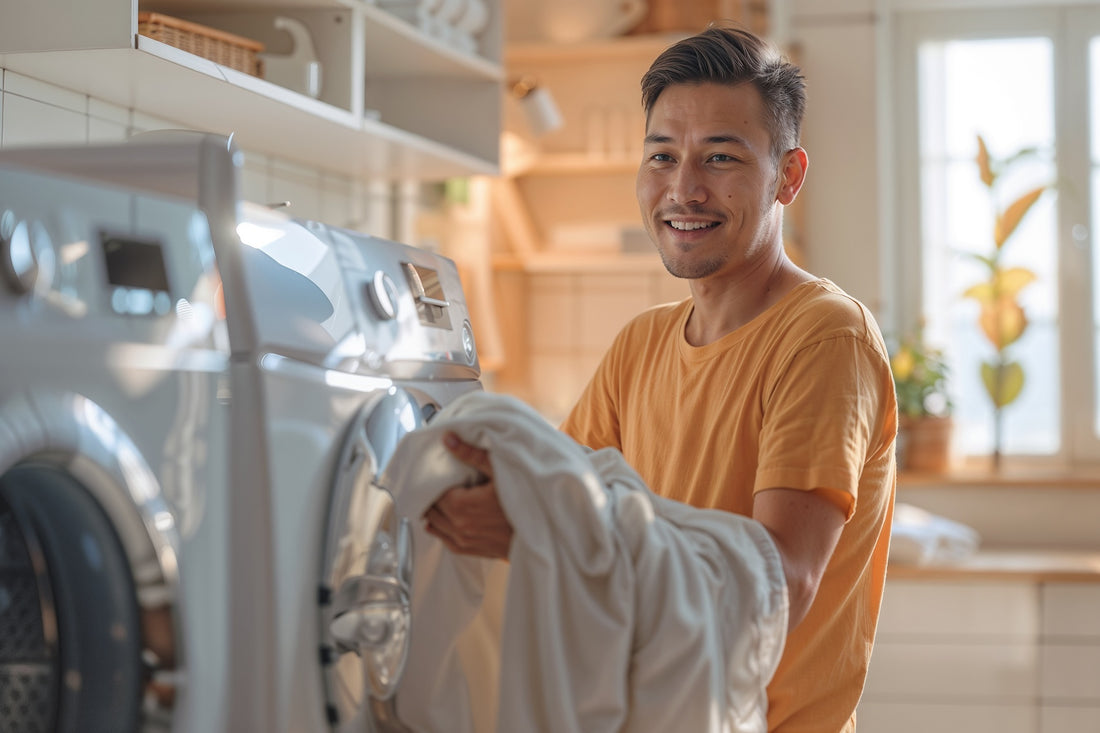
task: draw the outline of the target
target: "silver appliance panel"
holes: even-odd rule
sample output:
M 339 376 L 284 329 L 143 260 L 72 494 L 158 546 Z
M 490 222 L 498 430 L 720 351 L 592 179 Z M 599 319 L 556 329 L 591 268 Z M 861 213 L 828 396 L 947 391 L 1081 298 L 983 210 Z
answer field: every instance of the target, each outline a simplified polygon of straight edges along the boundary
M 96 342 L 161 344 L 179 348 L 225 348 L 224 325 L 219 326 L 218 275 L 208 219 L 193 203 L 58 176 L 0 163 L 0 298 L 18 299 L 17 306 L 6 318 L 13 327 L 41 332 L 47 328 L 55 339 L 69 333 L 79 343 L 94 335 Z
M 443 256 L 396 242 L 352 231 L 310 223 L 311 230 L 331 241 L 341 257 L 346 285 L 364 339 L 363 368 L 401 380 L 439 379 L 444 380 L 477 380 L 480 375 L 480 367 L 466 300 L 455 262 Z

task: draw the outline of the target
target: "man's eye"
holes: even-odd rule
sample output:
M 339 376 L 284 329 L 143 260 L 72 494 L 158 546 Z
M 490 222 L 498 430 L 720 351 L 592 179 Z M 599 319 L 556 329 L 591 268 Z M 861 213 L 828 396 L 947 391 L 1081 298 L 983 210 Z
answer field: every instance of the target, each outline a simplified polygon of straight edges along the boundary
M 711 160 L 717 162 L 730 162 L 736 160 L 733 156 L 728 155 L 719 153 L 711 156 Z
M 670 162 L 672 159 L 670 155 L 666 153 L 654 153 L 650 158 L 651 160 L 659 162 Z

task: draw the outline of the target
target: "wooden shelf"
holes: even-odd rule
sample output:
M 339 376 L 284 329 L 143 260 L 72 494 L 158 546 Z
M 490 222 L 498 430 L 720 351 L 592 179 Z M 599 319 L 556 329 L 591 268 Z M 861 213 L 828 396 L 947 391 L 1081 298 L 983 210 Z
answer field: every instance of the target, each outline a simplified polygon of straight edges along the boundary
M 544 42 L 512 43 L 508 45 L 505 55 L 505 64 L 510 67 L 529 64 L 584 63 L 626 58 L 642 58 L 651 60 L 669 46 L 688 35 L 684 33 L 664 33 L 620 37 L 566 44 Z
M 614 157 L 590 155 L 586 153 L 547 153 L 529 158 L 518 158 L 513 162 L 505 161 L 505 173 L 511 176 L 540 175 L 546 176 L 593 175 L 632 175 L 637 172 L 639 164 L 638 157 L 618 156 Z

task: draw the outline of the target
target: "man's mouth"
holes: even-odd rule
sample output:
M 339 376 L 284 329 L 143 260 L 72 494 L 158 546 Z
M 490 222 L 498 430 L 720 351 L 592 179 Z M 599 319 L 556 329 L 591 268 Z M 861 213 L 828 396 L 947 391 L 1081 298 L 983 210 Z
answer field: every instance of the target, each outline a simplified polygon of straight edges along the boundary
M 666 220 L 666 224 L 674 229 L 687 232 L 711 228 L 718 226 L 718 222 L 691 221 L 677 220 L 674 219 L 670 220 Z

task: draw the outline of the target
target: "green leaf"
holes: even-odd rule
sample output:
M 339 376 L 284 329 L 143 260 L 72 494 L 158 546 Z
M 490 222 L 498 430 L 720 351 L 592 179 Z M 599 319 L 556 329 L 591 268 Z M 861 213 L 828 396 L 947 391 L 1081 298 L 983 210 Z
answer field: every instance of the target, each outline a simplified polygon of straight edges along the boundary
M 991 257 L 979 253 L 969 252 L 958 252 L 958 254 L 964 257 L 975 260 L 983 265 L 993 272 L 997 266 L 996 256 Z
M 984 386 L 995 408 L 999 409 L 1010 404 L 1018 398 L 1024 386 L 1025 378 L 1022 366 L 1017 362 L 1007 362 L 1000 364 L 994 364 L 984 361 L 981 366 L 981 375 Z

